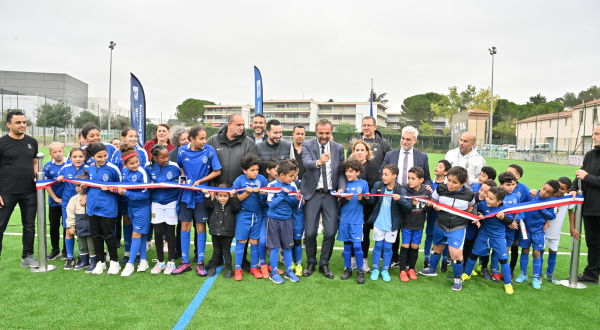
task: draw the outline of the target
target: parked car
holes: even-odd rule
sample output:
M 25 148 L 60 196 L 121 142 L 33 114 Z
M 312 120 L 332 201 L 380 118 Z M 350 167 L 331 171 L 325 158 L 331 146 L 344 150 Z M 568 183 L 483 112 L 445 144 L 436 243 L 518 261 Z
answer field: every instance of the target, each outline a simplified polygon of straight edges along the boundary
M 517 151 L 517 145 L 510 144 L 506 144 L 502 146 L 502 150 L 505 151 L 509 152 L 513 152 Z
M 501 150 L 501 146 L 499 145 L 489 144 L 486 144 L 482 145 L 481 151 L 499 151 Z
M 547 153 L 552 151 L 549 143 L 534 143 L 534 144 L 520 148 L 517 149 L 518 152 L 528 152 L 543 153 Z
M 59 136 L 60 137 L 64 137 L 68 134 L 64 131 L 60 133 Z

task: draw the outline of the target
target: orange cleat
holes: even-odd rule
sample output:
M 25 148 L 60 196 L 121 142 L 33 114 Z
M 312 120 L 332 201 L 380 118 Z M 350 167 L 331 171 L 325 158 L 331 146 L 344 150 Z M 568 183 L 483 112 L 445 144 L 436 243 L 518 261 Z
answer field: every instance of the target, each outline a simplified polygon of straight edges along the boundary
M 241 269 L 235 269 L 235 273 L 234 277 L 235 281 L 241 281 L 243 279 L 242 274 L 243 274 L 243 270 Z
M 415 271 L 414 269 L 410 269 L 408 272 L 408 274 L 411 280 L 415 280 L 416 281 L 417 279 L 417 275 L 416 277 Z
M 500 281 L 502 280 L 502 276 L 499 274 L 491 274 L 492 279 L 496 281 Z
M 263 274 L 256 268 L 251 268 L 250 275 L 252 275 L 257 279 L 263 278 Z
M 262 277 L 265 278 L 269 278 L 269 273 L 270 275 L 269 268 L 267 265 L 262 265 L 261 268 Z
M 404 282 L 408 282 L 409 280 L 409 279 L 405 270 L 402 270 L 399 275 L 400 279 Z
M 269 275 L 272 271 L 272 267 L 270 266 L 269 266 L 268 267 Z M 278 269 L 277 270 L 280 276 L 284 272 Z

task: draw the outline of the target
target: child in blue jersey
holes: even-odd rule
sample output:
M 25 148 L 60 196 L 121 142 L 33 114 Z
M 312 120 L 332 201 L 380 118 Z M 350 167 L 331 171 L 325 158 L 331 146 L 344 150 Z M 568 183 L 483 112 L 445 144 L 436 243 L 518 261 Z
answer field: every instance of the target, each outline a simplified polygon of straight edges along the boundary
M 521 274 L 515 280 L 516 283 L 522 283 L 528 281 L 527 272 L 530 248 L 533 248 L 533 270 L 532 287 L 535 289 L 541 289 L 542 272 L 543 262 L 542 255 L 545 249 L 545 232 L 549 225 L 549 220 L 554 220 L 557 216 L 553 207 L 538 210 L 525 212 L 525 224 L 528 236 L 526 240 L 520 235 L 518 244 L 522 251 L 520 261 Z M 541 200 L 553 197 L 560 188 L 560 184 L 555 180 L 549 180 L 542 188 L 533 200 Z
M 107 273 L 110 275 L 118 274 L 121 268 L 118 261 L 117 247 L 114 235 L 115 227 L 115 220 L 118 211 L 118 207 L 116 195 L 111 192 L 107 185 L 116 182 L 121 182 L 121 173 L 117 166 L 107 161 L 108 155 L 106 146 L 100 142 L 96 142 L 87 146 L 86 150 L 88 158 L 93 159 L 93 165 L 89 167 L 87 173 L 91 181 L 102 182 L 101 188 L 90 187 L 87 197 L 87 211 L 90 221 L 95 250 L 97 254 L 98 261 L 93 273 L 99 275 L 107 268 L 104 262 L 103 254 L 104 248 L 104 243 L 106 243 L 110 259 L 110 267 Z
M 304 209 L 302 206 L 306 203 L 303 199 L 301 207 L 292 208 L 292 214 L 293 236 L 294 246 L 292 252 L 292 269 L 296 275 L 300 277 L 303 273 L 302 262 L 302 257 L 303 253 L 302 246 L 302 238 L 304 235 Z M 292 181 L 293 183 L 292 185 L 297 188 L 298 193 L 302 193 L 299 188 L 301 182 L 298 178 L 299 171 L 297 171 L 295 176 Z M 298 162 L 294 159 L 288 160 L 298 167 Z
M 507 192 L 501 187 L 493 187 L 487 194 L 486 201 L 480 201 L 477 207 L 477 211 L 481 220 L 473 222 L 477 225 L 481 227 L 471 254 L 467 262 L 465 271 L 462 275 L 462 281 L 469 280 L 477 259 L 481 256 L 488 255 L 493 248 L 498 255 L 504 276 L 504 286 L 506 294 L 513 294 L 514 292 L 511 284 L 510 269 L 508 263 L 508 250 L 504 251 L 505 241 L 505 226 L 508 225 L 515 227 L 517 226 L 516 222 L 501 211 L 492 217 L 484 218 L 484 216 L 494 213 L 502 206 Z
M 433 238 L 433 230 L 438 214 L 436 210 L 431 210 L 431 212 L 427 213 L 427 224 L 425 230 L 426 236 L 424 246 L 424 269 L 429 267 L 430 263 L 429 264 L 430 257 Z M 452 166 L 449 161 L 444 159 L 439 161 L 434 169 L 434 173 L 436 176 L 431 185 L 432 191 L 435 191 L 438 185 L 446 182 L 446 175 Z M 446 247 L 442 254 L 442 261 L 440 271 L 446 272 L 448 263 L 447 261 L 448 251 Z
M 556 219 L 551 221 L 549 227 L 545 232 L 546 242 L 549 254 L 547 261 L 546 279 L 555 284 L 561 284 L 553 275 L 556 263 L 557 252 L 559 245 L 561 235 L 561 231 L 565 217 L 568 211 L 569 222 L 573 223 L 575 215 L 574 212 L 575 204 L 565 205 L 556 208 Z M 572 183 L 571 179 L 567 177 L 560 177 L 557 181 L 559 182 L 560 188 L 554 196 L 557 197 L 567 196 Z M 577 237 L 577 235 L 572 235 L 573 237 Z M 570 231 L 573 232 L 574 228 Z
M 112 164 L 112 157 L 116 150 L 112 144 L 101 142 L 101 136 L 100 129 L 96 125 L 92 123 L 87 125 L 83 127 L 81 131 L 82 137 L 86 140 L 87 144 L 81 147 L 85 150 L 88 146 L 94 143 L 101 143 L 105 146 L 107 154 L 107 162 Z M 92 165 L 94 158 L 88 158 L 86 162 L 87 165 Z
M 369 202 L 360 195 L 368 192 L 369 190 L 367 181 L 357 178 L 363 170 L 363 164 L 356 159 L 350 159 L 343 164 L 343 168 L 347 179 L 346 193 L 352 194 L 352 196 L 342 198 L 341 202 L 340 217 L 337 238 L 338 241 L 344 242 L 344 250 L 342 254 L 344 259 L 344 273 L 340 276 L 341 280 L 346 280 L 350 278 L 352 274 L 351 255 L 352 248 L 355 254 L 357 270 L 357 284 L 364 284 L 362 240 L 363 233 L 362 228 L 364 222 L 363 217 L 363 205 Z
M 392 246 L 396 239 L 401 223 L 401 214 L 408 212 L 412 209 L 412 204 L 406 199 L 401 197 L 406 194 L 406 190 L 399 184 L 397 184 L 397 177 L 399 173 L 399 167 L 395 164 L 387 164 L 382 171 L 382 180 L 375 183 L 370 194 L 385 195 L 392 195 L 390 196 L 365 196 L 370 205 L 375 205 L 372 213 L 367 223 L 374 224 L 373 234 L 372 238 L 375 242 L 375 246 L 372 253 L 372 260 L 373 266 L 370 278 L 375 282 L 378 278 L 380 273 L 379 268 L 380 260 L 383 252 L 383 268 L 381 275 L 384 281 L 389 282 L 391 278 L 388 271 L 392 256 Z
M 86 158 L 86 152 L 81 148 L 76 147 L 70 150 L 69 156 L 71 163 L 64 166 L 62 168 L 58 173 L 58 177 L 55 179 L 59 182 L 63 182 L 63 189 L 61 197 L 61 201 L 62 215 L 63 219 L 67 220 L 67 212 L 66 208 L 71 198 L 77 194 L 76 188 L 74 184 L 69 182 L 64 181 L 64 179 L 74 179 L 79 175 L 83 175 L 88 168 L 89 167 L 85 164 Z M 74 240 L 73 236 L 66 232 L 66 222 L 63 220 L 64 245 L 66 250 L 66 261 L 70 258 L 74 260 Z M 82 196 L 81 200 L 82 206 L 86 205 L 87 196 Z
M 471 189 L 475 195 L 476 194 L 477 194 L 482 184 L 487 180 L 495 180 L 497 176 L 497 172 L 496 171 L 493 167 L 485 166 L 483 167 L 482 167 L 481 171 L 478 177 L 478 183 L 472 186 Z
M 500 183 L 500 187 L 507 193 L 503 199 L 503 205 L 510 207 L 514 206 L 520 202 L 520 198 L 514 191 L 517 183 L 516 178 L 511 172 L 503 172 L 498 177 L 498 182 Z M 494 250 L 492 254 L 492 260 L 491 264 L 492 268 L 492 277 L 495 281 L 500 282 L 505 274 L 499 275 L 499 256 L 505 253 L 502 251 L 498 251 Z M 506 226 L 505 231 L 505 237 L 507 249 L 507 255 L 511 247 L 515 236 L 515 232 L 518 228 L 518 221 L 515 221 L 514 226 L 512 223 Z M 518 214 L 505 214 L 505 216 L 511 220 L 515 220 Z
M 181 238 L 182 260 L 175 270 L 170 275 L 179 275 L 192 270 L 189 259 L 190 239 L 190 233 L 192 225 L 192 221 L 195 221 L 197 236 L 198 262 L 196 268 L 198 276 L 206 277 L 207 273 L 204 263 L 204 253 L 206 245 L 206 223 L 209 218 L 209 214 L 204 205 L 203 200 L 203 194 L 198 190 L 182 189 L 178 208 L 178 215 L 181 222 Z M 211 146 L 206 144 L 206 132 L 204 128 L 196 126 L 190 129 L 189 133 L 190 145 L 179 147 L 177 157 L 177 164 L 182 170 L 184 176 L 193 183 L 193 186 L 205 187 L 209 187 L 209 182 L 220 175 L 222 168 L 217 156 L 215 149 Z
M 153 224 L 156 236 L 156 249 L 158 261 L 151 271 L 152 274 L 158 274 L 164 270 L 164 274 L 169 275 L 175 270 L 175 256 L 176 242 L 175 229 L 178 222 L 177 211 L 177 201 L 179 194 L 179 189 L 175 188 L 156 188 L 151 190 L 150 195 L 152 202 L 152 216 L 151 223 Z M 149 176 L 152 183 L 167 183 L 178 184 L 178 179 L 182 172 L 177 163 L 170 161 L 167 147 L 160 144 L 155 144 L 151 150 L 151 162 L 144 168 Z M 167 237 L 168 251 L 168 261 L 165 265 L 164 254 L 164 243 L 162 238 L 165 233 Z
M 85 205 L 81 205 L 82 198 L 86 196 L 87 190 L 80 185 L 75 184 L 77 194 L 70 199 L 66 209 L 67 209 L 67 220 L 66 218 L 67 228 L 66 232 L 72 237 L 76 232 L 78 240 L 78 244 L 80 248 L 80 252 L 81 262 L 73 269 L 76 270 L 86 269 L 85 273 L 92 273 L 96 264 L 96 258 L 95 250 L 91 233 L 91 228 L 89 218 L 86 213 L 86 209 Z M 75 179 L 89 179 L 88 175 L 78 175 Z
M 267 247 L 271 249 L 270 256 L 271 267 L 272 271 L 270 277 L 273 282 L 281 285 L 284 281 L 279 274 L 277 270 L 278 256 L 280 248 L 283 248 L 283 252 L 286 270 L 284 277 L 298 283 L 299 279 L 291 269 L 292 259 L 293 235 L 292 214 L 292 208 L 297 207 L 302 197 L 297 193 L 291 196 L 290 192 L 298 192 L 292 184 L 298 168 L 288 160 L 280 162 L 278 169 L 278 177 L 274 184 L 268 186 L 282 189 L 277 193 L 269 193 L 267 200 L 269 207 L 266 220 L 267 236 Z
M 476 198 L 476 203 L 486 200 L 487 194 L 492 187 L 497 187 L 497 182 L 488 179 L 482 183 L 479 190 L 477 194 L 475 194 Z M 484 280 L 491 280 L 492 278 L 490 272 L 488 268 L 489 262 L 489 255 L 484 256 L 480 256 L 479 261 L 478 271 L 483 275 Z M 469 255 L 462 260 L 466 260 L 469 258 L 471 251 L 469 251 Z M 466 267 L 466 263 L 463 263 L 463 269 L 467 268 Z M 471 275 L 476 275 L 476 273 L 472 273 Z
M 258 269 L 259 261 L 259 245 L 260 232 L 263 221 L 263 203 L 261 203 L 260 188 L 267 186 L 268 182 L 263 176 L 259 174 L 259 166 L 261 161 L 258 156 L 249 153 L 243 156 L 240 162 L 244 174 L 240 175 L 233 183 L 233 189 L 238 191 L 238 198 L 241 203 L 241 210 L 237 213 L 235 231 L 236 244 L 235 253 L 235 274 L 234 278 L 237 282 L 242 280 L 242 269 L 241 267 L 246 244 L 249 238 L 251 247 L 251 269 L 250 274 L 259 279 L 264 277 Z
M 146 241 L 145 236 L 149 229 L 151 217 L 151 213 L 150 189 L 136 189 L 136 184 L 145 184 L 149 183 L 148 173 L 140 167 L 139 158 L 134 146 L 127 143 L 121 144 L 121 157 L 123 162 L 126 167 L 123 171 L 123 183 L 133 183 L 128 188 L 121 187 L 112 190 L 127 199 L 128 207 L 128 214 L 133 226 L 132 240 L 129 260 L 120 276 L 130 276 L 134 270 L 134 262 L 138 252 L 140 255 L 140 262 L 137 271 L 142 273 L 150 267 L 146 258 L 146 248 L 141 245 Z
M 62 213 L 62 199 L 61 199 L 64 188 L 63 182 L 59 182 L 45 189 L 48 194 L 48 212 L 50 228 L 50 236 L 52 249 L 47 258 L 49 260 L 54 260 L 61 254 L 59 245 L 60 239 L 60 232 Z M 56 179 L 60 170 L 67 164 L 64 155 L 65 150 L 62 144 L 58 142 L 54 142 L 49 145 L 49 153 L 52 158 L 51 161 L 47 162 L 44 167 L 45 179 Z M 65 242 L 66 234 L 65 227 L 63 224 L 63 251 L 64 257 L 67 257 Z
M 266 202 L 263 206 L 263 222 L 261 227 L 259 243 L 259 256 L 261 268 L 261 272 L 264 278 L 269 278 L 271 271 L 271 267 L 266 261 L 266 257 L 268 254 L 266 243 L 267 245 L 267 239 L 266 220 L 268 209 L 268 205 Z M 274 184 L 277 178 L 277 174 L 279 162 L 276 158 L 269 158 L 265 163 L 265 169 L 268 175 L 267 180 L 269 185 Z M 279 271 L 279 275 L 283 273 L 282 271 Z M 244 261 L 246 258 L 244 255 Z

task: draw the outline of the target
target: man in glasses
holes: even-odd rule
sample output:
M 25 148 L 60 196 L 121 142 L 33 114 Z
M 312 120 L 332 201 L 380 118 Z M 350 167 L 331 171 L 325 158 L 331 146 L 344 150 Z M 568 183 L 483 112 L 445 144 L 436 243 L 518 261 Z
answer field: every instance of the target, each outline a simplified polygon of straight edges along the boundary
M 383 163 L 384 159 L 386 153 L 392 150 L 391 146 L 388 142 L 377 129 L 376 120 L 373 116 L 367 116 L 363 118 L 361 127 L 362 133 L 359 134 L 358 139 L 361 139 L 368 143 L 373 154 L 373 161 L 379 169 Z M 346 156 L 350 158 L 352 150 L 348 150 L 348 155 Z M 353 140 L 350 144 L 352 145 Z

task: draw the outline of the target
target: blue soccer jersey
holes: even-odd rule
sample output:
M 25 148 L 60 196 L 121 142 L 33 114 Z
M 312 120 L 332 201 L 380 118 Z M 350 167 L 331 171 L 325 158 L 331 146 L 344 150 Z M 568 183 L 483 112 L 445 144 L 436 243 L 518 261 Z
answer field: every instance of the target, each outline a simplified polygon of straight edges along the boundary
M 512 207 L 519 203 L 520 203 L 520 198 L 518 194 L 513 191 L 513 193 L 507 194 L 503 200 L 503 202 L 504 206 L 508 207 Z M 514 220 L 514 218 L 515 214 L 505 214 L 505 217 L 507 217 L 512 220 Z
M 517 185 L 513 191 L 513 193 L 516 193 L 519 197 L 519 202 L 522 203 L 527 202 L 531 200 L 531 195 L 527 186 L 519 182 L 518 181 Z M 516 220 L 519 221 L 525 219 L 525 214 L 521 211 L 517 216 Z
M 144 169 L 150 177 L 150 180 L 155 183 L 168 183 L 177 184 L 179 176 L 181 175 L 181 170 L 176 162 L 169 161 L 165 167 L 161 167 L 158 163 L 150 164 L 146 165 Z M 158 188 L 151 190 L 150 195 L 152 202 L 158 203 L 164 205 L 168 204 L 178 199 L 180 189 L 176 188 Z
M 246 174 L 241 174 L 233 183 L 233 189 L 237 190 L 240 189 L 245 189 L 248 187 L 254 188 L 258 187 L 259 188 L 266 187 L 268 184 L 267 180 L 259 173 L 255 179 L 247 178 Z M 242 210 L 256 214 L 261 214 L 263 211 L 263 205 L 259 193 L 252 193 L 241 202 L 241 208 Z M 239 191 L 236 193 L 241 194 L 245 193 L 245 191 Z
M 283 189 L 278 193 L 269 193 L 267 199 L 269 204 L 269 208 L 267 214 L 268 217 L 279 220 L 286 220 L 292 218 L 292 208 L 298 207 L 299 200 L 295 196 L 288 193 L 283 190 L 286 187 L 290 193 L 297 191 L 295 185 L 281 183 L 278 179 L 268 185 L 272 187 L 282 188 Z
M 51 161 L 45 164 L 44 169 L 45 177 L 49 180 L 53 180 L 57 178 L 61 169 L 68 164 L 66 158 L 61 165 L 56 164 L 54 159 Z M 54 193 L 58 198 L 62 198 L 64 187 L 64 183 L 58 182 L 50 187 Z M 48 205 L 51 207 L 57 207 L 62 206 L 54 201 L 52 197 L 48 196 Z
M 478 183 L 471 186 L 471 190 L 472 190 L 474 194 L 477 194 L 481 188 L 481 184 L 479 183 Z
M 537 210 L 525 212 L 525 221 L 526 227 L 528 232 L 533 233 L 544 233 L 543 228 L 545 224 L 546 220 L 552 220 L 556 218 L 555 208 L 553 207 Z M 532 200 L 542 200 L 538 192 L 537 196 Z
M 113 161 L 113 155 L 116 151 L 115 147 L 109 143 L 101 142 L 102 143 L 106 146 L 107 150 L 107 163 L 110 163 L 115 164 Z M 87 160 L 86 164 L 89 165 L 90 165 L 96 162 L 91 157 Z M 88 146 L 83 146 L 85 147 L 81 147 L 85 150 L 87 147 Z M 123 168 L 118 168 L 121 169 Z
M 65 165 L 59 172 L 57 176 L 62 176 L 66 179 L 75 179 L 76 176 L 83 175 L 83 170 L 89 170 L 89 166 L 84 164 L 77 169 L 73 163 Z M 65 181 L 63 185 L 63 189 L 61 197 L 62 199 L 62 206 L 66 208 L 70 199 L 77 194 L 75 184 Z
M 145 150 L 136 144 L 135 149 L 138 155 L 139 163 L 139 167 L 144 168 L 148 163 L 148 156 Z M 111 162 L 119 167 L 119 169 L 123 169 L 125 167 L 122 160 L 121 156 L 121 152 L 120 150 L 116 150 L 112 156 L 112 160 Z
M 102 191 L 100 188 L 90 187 L 88 194 L 86 209 L 89 216 L 98 216 L 112 218 L 116 217 L 118 213 L 118 208 L 117 195 L 109 191 Z M 103 166 L 98 167 L 97 164 L 88 168 L 88 175 L 91 181 L 100 181 L 108 185 L 115 182 L 121 182 L 121 173 L 117 166 L 107 161 Z
M 145 188 L 143 189 L 133 189 L 134 185 L 132 188 L 128 188 L 124 196 L 127 198 L 127 202 L 130 209 L 133 208 L 148 206 L 150 205 L 150 189 Z M 143 168 L 139 167 L 137 171 L 130 171 L 127 167 L 123 171 L 123 182 L 130 183 L 146 184 L 149 183 L 148 176 L 147 172 Z
M 340 223 L 342 222 L 350 224 L 358 224 L 362 225 L 364 223 L 363 214 L 363 206 L 358 199 L 357 195 L 353 195 L 350 201 L 349 201 L 341 207 L 340 218 Z M 354 194 L 369 193 L 368 183 L 362 179 L 358 179 L 354 181 L 348 181 L 347 186 L 345 192 Z
M 505 224 L 501 220 L 494 216 L 480 220 L 481 225 L 480 229 L 480 233 L 485 235 L 486 237 L 495 238 L 504 238 L 505 234 Z M 494 213 L 500 208 L 498 207 L 489 207 L 486 201 L 481 201 L 477 207 L 477 212 L 482 214 L 485 216 L 489 214 Z
M 192 183 L 205 177 L 214 171 L 220 170 L 222 167 L 218 159 L 215 149 L 211 146 L 207 144 L 201 149 L 194 151 L 190 149 L 191 144 L 179 148 L 177 158 L 177 165 L 183 170 L 184 174 Z M 196 203 L 203 202 L 203 194 L 199 191 L 194 191 L 186 189 L 183 189 L 181 195 L 181 201 L 186 203 L 188 207 Z M 204 182 L 198 186 L 201 187 L 209 187 L 209 182 Z

